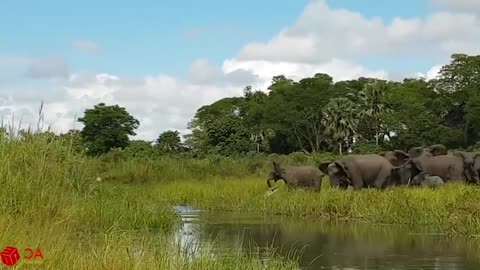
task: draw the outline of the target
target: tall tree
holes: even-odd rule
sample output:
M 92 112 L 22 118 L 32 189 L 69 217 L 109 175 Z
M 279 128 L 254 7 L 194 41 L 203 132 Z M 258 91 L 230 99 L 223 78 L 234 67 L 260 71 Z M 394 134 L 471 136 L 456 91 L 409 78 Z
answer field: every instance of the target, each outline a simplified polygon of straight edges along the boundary
M 180 133 L 177 131 L 168 130 L 160 134 L 156 141 L 157 145 L 156 144 L 157 150 L 158 148 L 161 153 L 172 154 L 173 154 L 181 152 L 183 147 L 182 146 L 180 137 Z
M 333 86 L 333 79 L 328 75 L 319 73 L 310 78 L 304 78 L 297 83 L 282 76 L 278 76 L 273 79 L 274 83 L 269 87 L 270 91 L 267 104 L 264 106 L 266 121 L 272 128 L 285 134 L 291 132 L 297 143 L 297 148 L 305 152 L 318 152 L 325 144 L 323 128 L 321 124 L 321 108 L 327 103 L 329 98 L 336 95 Z
M 466 105 L 469 99 L 475 96 L 480 88 L 480 55 L 471 56 L 464 54 L 452 54 L 450 63 L 441 68 L 438 79 L 432 81 L 433 87 L 442 97 L 443 101 L 449 106 L 443 106 L 446 110 L 445 117 L 449 124 L 463 129 L 464 135 L 463 145 L 466 146 L 475 143 L 480 137 L 474 131 L 473 125 L 466 116 Z
M 139 121 L 129 114 L 126 109 L 117 105 L 108 106 L 104 103 L 100 103 L 92 109 L 86 109 L 84 113 L 84 117 L 77 119 L 84 124 L 81 134 L 84 142 L 87 148 L 87 154 L 94 155 L 108 152 L 112 148 L 125 148 L 129 143 L 129 135 L 133 136 L 137 134 L 133 131 L 140 125 Z
M 240 153 L 246 153 L 251 151 L 255 151 L 255 144 L 251 139 L 251 134 L 249 129 L 245 120 L 245 99 L 242 97 L 236 97 L 234 98 L 225 98 L 211 104 L 198 109 L 193 120 L 189 124 L 189 128 L 193 133 L 187 137 L 187 143 L 198 152 L 209 153 L 219 153 L 229 155 Z
M 324 115 L 322 123 L 325 127 L 325 134 L 330 137 L 332 141 L 338 143 L 339 152 L 341 155 L 344 144 L 349 144 L 357 133 L 357 129 L 359 121 L 359 113 L 354 103 L 346 98 L 332 98 L 323 111 Z
M 379 81 L 374 82 L 365 84 L 363 90 L 359 92 L 359 98 L 361 102 L 362 108 L 362 112 L 365 117 L 367 121 L 366 123 L 371 123 L 374 129 L 375 135 L 376 146 L 378 147 L 379 143 L 379 137 L 380 127 L 383 123 L 382 115 L 390 113 L 393 111 L 388 107 L 387 100 L 387 91 L 388 91 L 386 83 Z

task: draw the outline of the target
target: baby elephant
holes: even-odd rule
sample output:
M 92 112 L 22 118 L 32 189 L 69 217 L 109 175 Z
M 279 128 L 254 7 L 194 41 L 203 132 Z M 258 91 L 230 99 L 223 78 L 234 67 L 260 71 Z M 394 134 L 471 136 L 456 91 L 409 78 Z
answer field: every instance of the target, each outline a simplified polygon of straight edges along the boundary
M 441 177 L 437 176 L 433 176 L 425 172 L 422 172 L 417 175 L 411 180 L 410 184 L 414 186 L 420 186 L 437 187 L 444 184 L 445 183 L 443 179 Z
M 267 184 L 269 188 L 272 188 L 270 181 L 273 180 L 276 182 L 281 179 L 284 181 L 288 188 L 300 188 L 300 187 L 312 189 L 316 191 L 319 191 L 321 187 L 322 179 L 324 175 L 318 168 L 311 166 L 283 166 L 273 161 L 273 167 L 267 179 Z

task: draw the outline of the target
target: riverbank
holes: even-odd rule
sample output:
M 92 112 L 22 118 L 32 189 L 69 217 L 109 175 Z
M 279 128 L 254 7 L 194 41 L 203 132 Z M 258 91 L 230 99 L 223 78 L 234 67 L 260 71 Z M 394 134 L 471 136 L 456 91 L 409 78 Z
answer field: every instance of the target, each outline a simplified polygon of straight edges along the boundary
M 326 177 L 320 193 L 304 192 L 288 192 L 282 188 L 270 196 L 265 196 L 266 186 L 265 176 L 271 162 L 261 157 L 245 158 L 237 162 L 234 158 L 190 159 L 168 157 L 155 159 L 137 158 L 126 158 L 113 152 L 104 156 L 93 158 L 72 152 L 67 142 L 40 137 L 36 138 L 7 141 L 0 140 L 0 223 L 0 243 L 5 246 L 15 246 L 22 252 L 25 248 L 40 249 L 44 259 L 29 260 L 22 256 L 18 264 L 41 263 L 46 269 L 117 269 L 127 266 L 131 269 L 226 269 L 264 269 L 264 263 L 257 257 L 248 257 L 234 251 L 226 257 L 216 258 L 207 253 L 199 257 L 190 258 L 169 241 L 168 237 L 181 220 L 172 208 L 173 205 L 186 204 L 209 210 L 222 210 L 262 215 L 287 215 L 305 219 L 348 220 L 361 220 L 374 223 L 401 224 L 424 227 L 425 231 L 445 233 L 451 236 L 467 236 L 474 237 L 480 234 L 480 221 L 478 216 L 480 196 L 479 187 L 454 185 L 434 190 L 397 188 L 381 192 L 374 190 L 363 190 L 358 192 L 331 190 Z M 296 269 L 296 261 L 277 257 L 273 251 L 268 263 L 276 269 Z M 285 163 L 296 164 L 314 163 L 314 159 L 302 160 L 306 156 L 295 155 L 285 158 Z
M 281 189 L 267 197 L 265 178 L 256 177 L 237 181 L 217 180 L 199 182 L 195 181 L 181 181 L 160 185 L 153 185 L 149 189 L 166 203 L 183 204 L 209 210 L 235 211 L 247 213 L 283 215 L 295 216 L 307 219 L 348 220 L 356 220 L 380 224 L 399 224 L 415 228 L 424 227 L 425 231 L 453 236 L 480 237 L 480 215 L 480 187 L 470 186 L 462 184 L 449 184 L 437 189 L 423 188 L 396 188 L 380 191 L 374 189 L 355 192 L 351 190 L 343 191 L 330 188 L 326 176 L 320 192 L 300 191 L 289 192 L 283 187 L 283 183 L 277 182 Z
M 161 200 L 145 186 L 138 193 L 136 188 L 106 183 L 104 179 L 98 177 L 102 172 L 113 173 L 100 158 L 91 158 L 72 153 L 65 142 L 40 137 L 35 139 L 6 141 L 0 138 L 0 227 L 0 251 L 7 246 L 17 247 L 20 257 L 15 265 L 20 269 L 38 266 L 44 269 L 265 269 L 265 264 L 274 269 L 296 269 L 295 261 L 286 261 L 272 253 L 267 263 L 254 256 L 248 257 L 238 253 L 216 258 L 207 252 L 192 258 L 185 256 L 184 251 L 170 241 L 171 232 L 181 221 L 178 215 L 170 205 Z M 30 248 L 34 254 L 30 254 Z

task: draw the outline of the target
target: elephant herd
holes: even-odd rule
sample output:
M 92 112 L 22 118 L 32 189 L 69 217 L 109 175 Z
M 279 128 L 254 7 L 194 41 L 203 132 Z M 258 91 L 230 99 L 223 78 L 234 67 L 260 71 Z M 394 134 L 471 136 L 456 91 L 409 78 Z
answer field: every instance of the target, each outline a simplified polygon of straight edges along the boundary
M 364 188 L 376 188 L 382 190 L 389 187 L 406 185 L 407 186 L 424 186 L 435 187 L 450 181 L 462 181 L 468 184 L 480 184 L 480 153 L 460 151 L 449 152 L 445 145 L 437 144 L 426 147 L 413 147 L 408 152 L 397 150 L 376 154 L 350 155 L 333 161 L 318 163 L 317 167 L 311 166 L 288 166 L 273 162 L 273 167 L 267 179 L 268 188 L 272 188 L 271 181 L 284 180 L 288 188 L 306 188 L 320 191 L 323 177 L 328 174 L 331 186 L 342 189 L 346 189 L 351 185 L 355 191 Z

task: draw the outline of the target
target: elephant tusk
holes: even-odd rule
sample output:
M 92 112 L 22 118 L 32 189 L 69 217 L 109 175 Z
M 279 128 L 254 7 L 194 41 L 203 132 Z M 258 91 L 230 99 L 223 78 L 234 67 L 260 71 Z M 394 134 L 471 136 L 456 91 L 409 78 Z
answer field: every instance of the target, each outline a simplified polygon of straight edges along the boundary
M 407 183 L 407 186 L 409 186 L 411 181 L 411 179 L 410 177 Z

